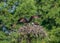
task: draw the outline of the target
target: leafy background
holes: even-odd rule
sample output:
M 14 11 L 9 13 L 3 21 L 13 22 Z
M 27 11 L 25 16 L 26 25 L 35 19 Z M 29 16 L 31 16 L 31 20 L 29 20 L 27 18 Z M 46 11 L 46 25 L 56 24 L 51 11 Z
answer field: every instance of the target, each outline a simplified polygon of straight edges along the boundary
M 47 38 L 46 40 L 46 38 L 40 41 L 39 39 L 38 42 L 39 43 L 60 43 L 60 0 L 0 0 L 0 40 L 1 38 L 0 43 L 15 43 L 16 42 L 17 43 L 15 39 L 13 35 L 9 36 L 6 36 L 4 32 L 3 33 L 1 25 L 3 24 L 7 25 L 5 26 L 9 28 L 7 29 L 14 29 L 15 30 L 19 28 L 21 26 L 25 24 L 20 25 L 22 24 L 16 24 L 18 19 L 22 17 L 28 18 L 28 19 L 33 15 L 42 15 L 42 18 L 41 16 L 37 22 L 46 29 L 47 32 L 49 36 L 49 38 L 51 39 L 49 42 Z M 15 24 L 13 28 L 11 26 L 11 24 Z M 16 36 L 15 37 L 17 37 L 16 33 L 12 33 Z M 33 43 L 35 43 L 34 41 Z

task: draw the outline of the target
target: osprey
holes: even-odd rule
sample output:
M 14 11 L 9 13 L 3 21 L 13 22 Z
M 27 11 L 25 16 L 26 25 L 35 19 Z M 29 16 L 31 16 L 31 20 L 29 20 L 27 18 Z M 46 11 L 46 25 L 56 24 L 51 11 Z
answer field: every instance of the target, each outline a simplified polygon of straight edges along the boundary
M 26 18 L 20 18 L 18 21 L 18 22 L 23 23 L 29 23 L 34 19 L 41 17 L 41 15 L 34 15 L 33 17 L 32 15 L 28 21 Z M 39 24 L 37 23 L 35 22 L 35 24 Z

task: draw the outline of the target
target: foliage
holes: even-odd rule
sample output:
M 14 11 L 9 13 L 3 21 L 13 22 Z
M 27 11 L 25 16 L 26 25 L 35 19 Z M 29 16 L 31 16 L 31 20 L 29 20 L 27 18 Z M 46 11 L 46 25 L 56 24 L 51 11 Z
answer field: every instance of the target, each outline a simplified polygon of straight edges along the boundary
M 37 1 L 38 7 L 38 9 L 36 10 L 38 10 L 41 15 L 42 13 L 42 25 L 48 29 L 50 30 L 54 27 L 56 27 L 56 28 L 60 26 L 60 22 L 59 24 L 60 18 L 60 12 L 59 14 L 60 10 L 59 11 L 60 7 L 60 2 L 59 4 L 60 0 L 42 0 L 38 1 L 40 0 Z
M 46 28 L 48 35 L 51 40 L 49 40 L 46 38 L 46 39 L 42 40 L 40 42 L 39 41 L 37 43 L 40 43 L 41 42 L 41 43 L 48 43 L 49 42 L 49 43 L 60 43 L 60 0 L 0 0 L 0 38 L 1 40 L 0 40 L 0 43 L 17 43 L 13 41 L 16 41 L 17 38 L 18 36 L 17 33 L 12 33 L 11 36 L 6 36 L 6 34 L 2 31 L 2 26 L 4 24 L 7 27 L 7 29 L 13 29 L 13 30 L 16 30 L 25 24 L 18 24 L 18 19 L 22 17 L 29 19 L 32 15 L 43 15 L 39 19 L 31 21 L 33 22 L 35 21 L 39 23 L 39 25 L 42 25 L 43 27 Z M 13 25 L 12 27 L 11 25 Z M 16 37 L 16 38 L 13 38 Z M 14 36 L 14 35 L 16 35 Z M 11 37 L 13 37 L 11 38 Z M 8 42 L 8 41 L 10 41 Z M 47 40 L 48 40 L 48 41 Z M 33 43 L 34 43 L 34 42 Z
M 58 29 L 53 29 L 50 33 L 51 36 L 50 37 L 51 41 L 50 39 L 50 43 L 60 43 L 60 28 L 56 28 Z

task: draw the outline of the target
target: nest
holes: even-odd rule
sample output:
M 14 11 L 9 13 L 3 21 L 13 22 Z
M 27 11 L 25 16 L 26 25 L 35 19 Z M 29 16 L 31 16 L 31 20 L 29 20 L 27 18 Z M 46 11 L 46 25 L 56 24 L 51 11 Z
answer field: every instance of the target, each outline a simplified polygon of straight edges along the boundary
M 47 36 L 46 32 L 43 27 L 39 25 L 27 24 L 27 25 L 20 27 L 18 31 L 20 34 L 21 35 L 30 35 L 38 37 L 39 36 L 46 37 Z

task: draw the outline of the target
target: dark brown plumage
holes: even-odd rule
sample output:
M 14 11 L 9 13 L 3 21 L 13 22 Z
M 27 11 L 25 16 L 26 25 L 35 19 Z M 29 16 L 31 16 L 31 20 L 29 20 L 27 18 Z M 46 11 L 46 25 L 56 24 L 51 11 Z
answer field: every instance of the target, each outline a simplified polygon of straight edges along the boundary
M 35 19 L 41 17 L 41 15 L 34 15 L 33 17 L 32 15 L 28 21 L 26 18 L 20 18 L 18 21 L 18 22 L 23 23 L 29 23 L 33 20 L 31 19 Z M 37 24 L 36 22 L 35 24 Z
M 25 18 L 21 18 L 17 21 L 23 23 L 27 23 L 27 19 Z

